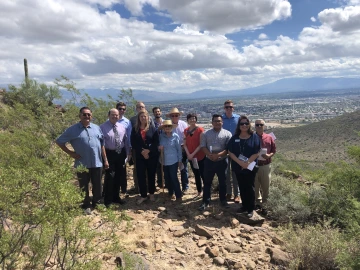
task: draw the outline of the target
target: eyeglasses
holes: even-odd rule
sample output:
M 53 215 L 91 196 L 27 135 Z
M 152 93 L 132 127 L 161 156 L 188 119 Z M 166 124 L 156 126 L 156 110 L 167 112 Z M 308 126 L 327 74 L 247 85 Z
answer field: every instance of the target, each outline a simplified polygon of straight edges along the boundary
M 225 109 L 231 109 L 235 107 L 232 106 L 225 106 Z
M 264 124 L 255 124 L 256 127 L 260 127 L 264 126 Z
M 172 118 L 179 117 L 179 115 L 171 115 Z
M 240 122 L 240 126 L 244 126 L 244 125 L 248 126 L 249 124 L 249 122 Z
M 218 123 L 222 122 L 222 120 L 213 120 L 213 122 Z
M 86 117 L 90 117 L 92 115 L 89 113 L 82 113 L 82 116 Z
M 119 111 L 126 111 L 126 108 L 118 108 Z

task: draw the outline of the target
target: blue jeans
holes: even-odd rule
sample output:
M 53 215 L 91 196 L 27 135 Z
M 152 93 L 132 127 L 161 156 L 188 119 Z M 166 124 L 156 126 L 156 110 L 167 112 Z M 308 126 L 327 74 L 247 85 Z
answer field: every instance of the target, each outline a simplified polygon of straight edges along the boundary
M 188 161 L 187 156 L 185 151 L 183 151 L 182 154 L 182 162 L 184 166 L 184 168 L 185 169 L 181 170 L 181 180 L 182 190 L 186 190 L 189 189 L 188 171 L 188 166 L 187 168 Z
M 174 193 L 175 191 L 176 198 L 180 198 L 182 197 L 182 193 L 180 188 L 180 184 L 177 176 L 178 164 L 178 162 L 174 163 L 176 164 L 171 165 L 167 165 L 163 167 L 165 180 L 166 185 L 168 189 L 169 194 L 171 197 Z
M 219 183 L 219 193 L 220 201 L 226 201 L 226 179 L 227 163 L 226 159 L 214 162 L 207 158 L 205 158 L 204 167 L 204 182 L 203 199 L 203 203 L 208 204 L 210 203 L 211 197 L 211 188 L 213 179 L 216 173 Z

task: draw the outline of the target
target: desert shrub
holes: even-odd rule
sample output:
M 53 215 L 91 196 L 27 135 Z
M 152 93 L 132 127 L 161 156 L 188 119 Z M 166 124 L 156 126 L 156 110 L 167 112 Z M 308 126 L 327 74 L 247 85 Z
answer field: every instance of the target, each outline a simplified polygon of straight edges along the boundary
M 357 269 L 359 265 L 355 258 L 359 254 L 356 241 L 345 239 L 343 234 L 340 233 L 338 229 L 331 227 L 329 222 L 325 222 L 325 224 L 307 225 L 303 227 L 295 226 L 291 224 L 282 232 L 283 236 L 286 241 L 286 248 L 292 258 L 290 266 L 291 269 L 301 269 L 305 270 L 310 269 Z
M 292 220 L 298 222 L 304 222 L 308 220 L 311 214 L 311 208 L 309 204 L 309 194 L 308 190 L 305 186 L 298 183 L 294 180 L 290 180 L 282 176 L 274 175 L 271 182 L 269 194 L 269 199 L 267 205 L 270 211 L 270 217 L 277 220 L 282 221 L 287 221 Z

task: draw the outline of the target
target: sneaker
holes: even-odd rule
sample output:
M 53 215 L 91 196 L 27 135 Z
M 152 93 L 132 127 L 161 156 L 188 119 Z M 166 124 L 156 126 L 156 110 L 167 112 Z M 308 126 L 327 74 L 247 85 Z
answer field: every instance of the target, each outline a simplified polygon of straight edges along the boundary
M 86 208 L 84 211 L 85 215 L 91 215 L 92 213 L 91 208 Z
M 255 210 L 259 210 L 262 209 L 261 205 L 257 204 L 255 206 Z
M 147 200 L 147 196 L 146 198 L 141 197 L 141 198 L 137 200 L 136 204 L 139 205 L 146 201 Z
M 229 201 L 231 200 L 232 196 L 231 194 L 226 194 L 226 200 Z
M 178 197 L 177 199 L 176 197 L 176 202 L 182 202 L 182 197 Z
M 155 198 L 154 194 L 151 194 L 149 195 L 149 199 L 151 202 L 155 202 L 156 199 Z
M 221 201 L 221 203 L 220 203 L 222 207 L 227 208 L 229 208 L 230 207 L 227 201 Z
M 234 201 L 236 203 L 240 203 L 240 197 L 239 196 L 235 196 Z
M 205 203 L 202 203 L 200 207 L 197 209 L 200 211 L 205 211 L 205 209 L 209 207 L 209 205 Z
M 249 211 L 251 212 L 248 212 L 247 216 L 248 218 L 252 218 L 253 216 L 253 211 Z

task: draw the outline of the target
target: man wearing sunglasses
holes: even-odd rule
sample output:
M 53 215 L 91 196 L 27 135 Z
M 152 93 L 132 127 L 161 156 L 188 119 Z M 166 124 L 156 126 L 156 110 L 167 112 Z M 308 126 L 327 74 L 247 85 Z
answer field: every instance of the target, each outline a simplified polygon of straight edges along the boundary
M 258 163 L 259 169 L 256 175 L 255 180 L 255 191 L 256 207 L 261 208 L 262 210 L 262 214 L 267 214 L 266 204 L 268 199 L 270 181 L 271 179 L 271 160 L 272 156 L 276 153 L 276 147 L 274 139 L 268 134 L 264 133 L 265 127 L 265 121 L 262 119 L 256 119 L 255 124 L 256 133 L 260 138 L 261 144 L 261 148 L 264 153 L 258 159 Z
M 79 114 L 80 122 L 75 124 L 67 129 L 66 131 L 57 138 L 56 143 L 62 150 L 70 156 L 75 159 L 74 167 L 76 168 L 80 166 L 86 167 L 88 171 L 84 172 L 78 172 L 77 175 L 81 190 L 86 194 L 83 203 L 82 208 L 85 209 L 85 214 L 91 215 L 91 205 L 89 193 L 89 184 L 91 181 L 93 194 L 92 203 L 92 207 L 95 208 L 100 201 L 102 196 L 102 189 L 101 182 L 102 170 L 103 164 L 106 170 L 109 168 L 105 150 L 103 134 L 99 126 L 91 123 L 92 117 L 92 111 L 87 107 L 82 107 Z M 73 149 L 74 150 L 69 149 L 66 143 L 70 143 Z
M 223 127 L 224 129 L 229 131 L 234 135 L 238 121 L 240 117 L 241 116 L 232 112 L 234 112 L 234 108 L 233 101 L 231 100 L 226 100 L 224 103 L 224 114 L 222 115 L 223 123 Z M 239 204 L 240 200 L 240 194 L 238 184 L 235 173 L 231 170 L 231 163 L 229 158 L 228 163 L 228 165 L 226 178 L 227 192 L 227 200 L 231 200 L 232 194 L 234 195 L 234 202 Z
M 189 188 L 188 171 L 187 165 L 188 161 L 186 153 L 184 149 L 183 150 L 184 138 L 184 131 L 188 126 L 186 122 L 182 120 L 180 120 L 180 116 L 183 114 L 176 108 L 172 108 L 171 110 L 166 116 L 171 118 L 172 123 L 178 126 L 172 130 L 179 136 L 180 140 L 180 144 L 182 147 L 182 159 L 183 167 L 181 171 L 181 178 L 182 192 L 185 193 L 187 192 Z

